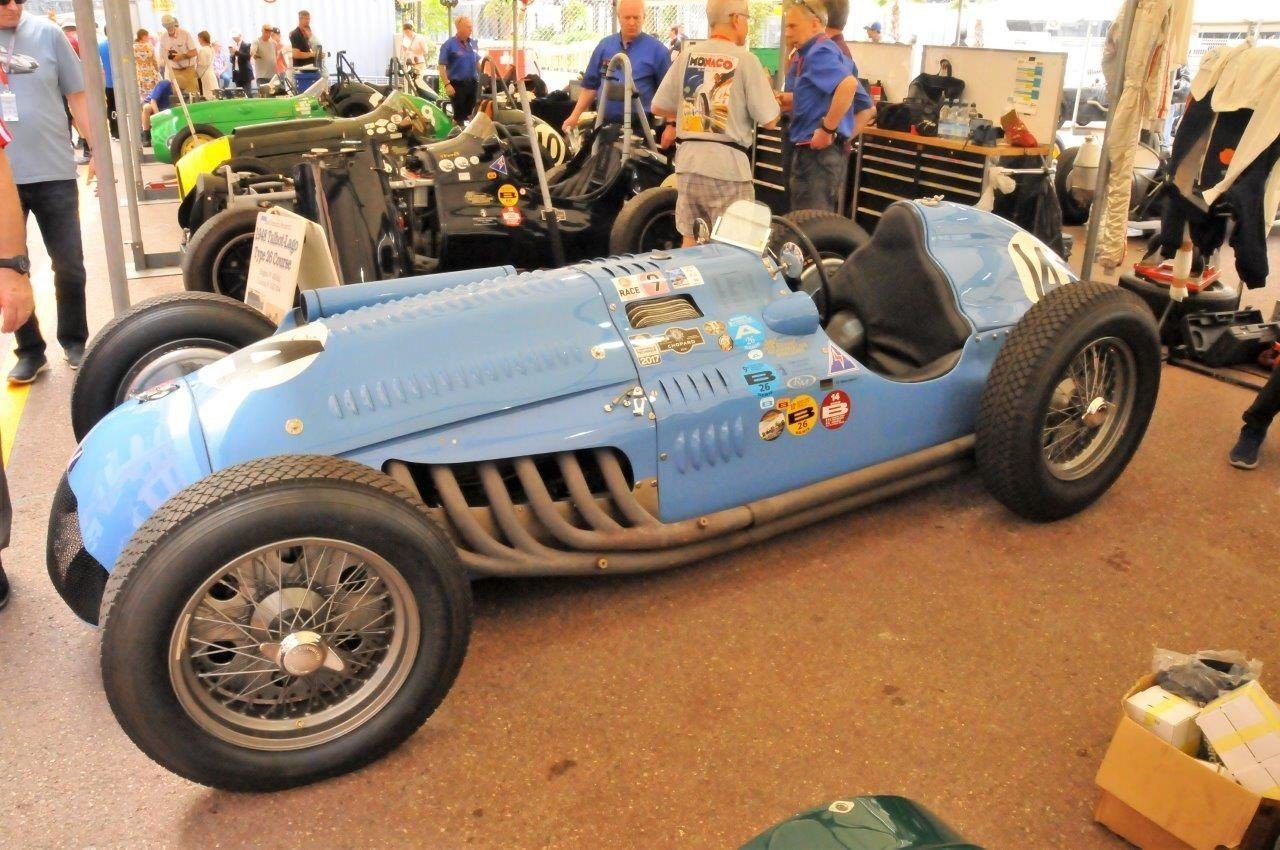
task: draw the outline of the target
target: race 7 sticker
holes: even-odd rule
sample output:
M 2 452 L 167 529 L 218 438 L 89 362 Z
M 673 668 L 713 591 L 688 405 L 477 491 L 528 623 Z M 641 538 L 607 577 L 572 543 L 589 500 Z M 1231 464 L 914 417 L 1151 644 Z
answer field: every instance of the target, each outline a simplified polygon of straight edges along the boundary
M 840 390 L 834 390 L 826 395 L 821 405 L 820 414 L 821 423 L 827 430 L 837 430 L 847 422 L 851 412 L 851 400 L 848 394 Z
M 853 357 L 834 343 L 830 343 L 827 347 L 828 357 L 828 376 L 859 371 L 859 367 Z
M 614 282 L 619 298 L 624 302 L 640 299 L 670 294 L 670 283 L 663 274 L 656 272 L 649 272 L 638 275 L 633 275 L 616 278 Z
M 761 398 L 773 395 L 778 381 L 777 372 L 768 364 L 760 362 L 750 362 L 742 366 L 742 372 L 744 381 L 753 394 Z
M 684 289 L 703 285 L 704 281 L 699 270 L 692 266 L 666 270 L 666 276 L 673 289 Z
M 764 340 L 764 331 L 759 320 L 749 315 L 739 315 L 729 318 L 728 325 L 729 334 L 736 347 L 742 347 L 748 349 L 758 348 Z
M 670 328 L 660 336 L 655 337 L 648 334 L 642 334 L 629 337 L 641 366 L 651 366 L 660 363 L 663 350 L 685 355 L 695 347 L 706 343 L 702 333 L 696 328 Z

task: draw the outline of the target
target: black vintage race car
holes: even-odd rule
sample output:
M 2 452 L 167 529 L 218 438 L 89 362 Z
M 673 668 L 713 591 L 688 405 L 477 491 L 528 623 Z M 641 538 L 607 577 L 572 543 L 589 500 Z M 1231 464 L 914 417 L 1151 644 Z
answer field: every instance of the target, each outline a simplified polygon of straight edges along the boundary
M 675 189 L 661 186 L 672 170 L 668 159 L 652 141 L 651 133 L 637 139 L 618 125 L 604 125 L 591 132 L 576 155 L 547 174 L 550 211 L 540 190 L 528 138 L 481 112 L 456 136 L 403 149 L 380 141 L 348 145 L 305 156 L 287 191 L 289 204 L 337 237 L 330 240 L 342 281 L 370 281 L 492 264 L 494 257 L 522 269 L 542 268 L 602 255 L 677 247 L 680 241 L 674 222 Z M 191 238 L 182 263 L 186 289 L 216 292 L 243 300 L 258 212 L 274 198 L 270 193 L 231 206 L 206 222 Z

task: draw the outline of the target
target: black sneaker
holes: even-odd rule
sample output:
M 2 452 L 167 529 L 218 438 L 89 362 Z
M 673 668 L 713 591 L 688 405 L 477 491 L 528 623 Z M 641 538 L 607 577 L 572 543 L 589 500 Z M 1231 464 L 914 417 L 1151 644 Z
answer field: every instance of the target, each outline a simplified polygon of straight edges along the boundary
M 1230 453 L 1230 464 L 1237 468 L 1249 470 L 1257 467 L 1260 448 L 1265 438 L 1265 434 L 1260 434 L 1246 427 L 1241 430 L 1239 438 Z
M 73 370 L 77 370 L 80 366 L 84 356 L 85 349 L 85 345 L 80 343 L 74 343 L 64 347 L 64 357 Z
M 10 596 L 10 589 L 8 581 L 2 566 L 0 566 L 0 609 L 3 609 L 8 603 Z
M 33 383 L 41 372 L 48 368 L 48 359 L 42 354 L 37 355 L 25 355 L 20 357 L 8 376 L 9 384 L 23 385 Z
M 151 133 L 149 130 L 144 130 L 141 134 L 141 140 L 143 146 L 152 146 Z

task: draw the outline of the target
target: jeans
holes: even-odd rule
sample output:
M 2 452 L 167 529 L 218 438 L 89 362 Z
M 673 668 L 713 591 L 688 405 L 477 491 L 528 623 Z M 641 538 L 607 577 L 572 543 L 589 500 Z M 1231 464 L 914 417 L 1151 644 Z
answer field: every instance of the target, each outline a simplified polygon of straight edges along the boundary
M 1268 380 L 1263 389 L 1259 392 L 1251 406 L 1246 410 L 1242 417 L 1247 429 L 1260 436 L 1264 436 L 1280 408 L 1280 368 L 1273 369 Z
M 57 340 L 65 348 L 72 345 L 84 345 L 88 338 L 88 329 L 85 296 L 86 273 L 84 266 L 78 207 L 78 188 L 75 180 L 32 183 L 17 186 L 24 214 L 34 214 L 53 266 L 57 305 Z M 46 347 L 35 313 L 16 333 L 18 356 L 44 354 Z
M 817 152 L 807 145 L 793 146 L 789 172 L 789 190 L 792 202 L 791 211 L 814 209 L 836 212 L 841 187 L 846 177 L 849 157 L 843 144 L 836 142 Z

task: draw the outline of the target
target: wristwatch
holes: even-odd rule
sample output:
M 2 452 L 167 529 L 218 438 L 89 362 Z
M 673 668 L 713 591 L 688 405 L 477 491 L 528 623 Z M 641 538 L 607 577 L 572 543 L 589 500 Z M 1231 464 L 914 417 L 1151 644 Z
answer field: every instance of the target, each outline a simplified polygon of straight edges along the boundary
M 837 134 L 837 129 L 830 129 L 825 126 L 825 124 L 820 123 L 820 127 L 824 132 L 833 137 Z
M 7 268 L 15 270 L 22 275 L 29 275 L 31 265 L 27 255 L 18 255 L 10 258 L 0 258 L 0 268 Z

